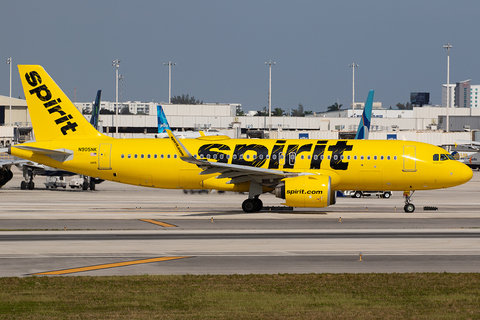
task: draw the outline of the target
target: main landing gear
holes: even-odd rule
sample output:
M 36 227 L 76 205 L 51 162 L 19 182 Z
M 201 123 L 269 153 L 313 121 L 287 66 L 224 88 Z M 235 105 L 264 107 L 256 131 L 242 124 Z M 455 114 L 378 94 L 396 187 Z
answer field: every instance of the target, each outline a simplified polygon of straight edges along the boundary
M 242 204 L 242 209 L 247 213 L 257 212 L 261 210 L 263 207 L 263 203 L 259 198 L 259 194 L 252 199 L 246 199 Z
M 253 180 L 250 181 L 249 194 L 249 198 L 245 200 L 242 204 L 242 208 L 244 212 L 249 213 L 256 212 L 260 211 L 263 207 L 263 202 L 259 199 L 259 195 L 263 193 L 263 189 L 261 185 L 257 182 Z
M 34 171 L 26 166 L 23 166 L 23 175 L 25 180 L 20 183 L 21 190 L 30 189 L 28 190 L 32 190 L 36 187 L 35 186 L 33 179 L 35 175 Z
M 410 195 L 410 191 L 404 191 L 403 197 L 404 195 L 405 199 L 405 203 L 404 210 L 406 213 L 413 213 L 415 210 L 415 206 L 410 202 L 414 192 L 413 190 L 411 194 Z

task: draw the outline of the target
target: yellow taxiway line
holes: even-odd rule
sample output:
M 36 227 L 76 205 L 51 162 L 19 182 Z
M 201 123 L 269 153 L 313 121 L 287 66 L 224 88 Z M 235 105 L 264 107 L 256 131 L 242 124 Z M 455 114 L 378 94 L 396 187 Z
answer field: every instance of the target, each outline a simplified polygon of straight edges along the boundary
M 142 221 L 158 225 L 165 227 L 178 227 L 175 225 L 169 224 L 167 223 L 154 220 L 150 219 L 140 219 L 140 221 Z
M 166 261 L 186 258 L 190 258 L 187 256 L 180 256 L 178 257 L 163 257 L 147 259 L 130 261 L 116 263 L 104 264 L 92 266 L 83 267 L 68 269 L 53 271 L 34 273 L 29 275 L 60 275 L 81 272 L 98 270 L 110 268 L 120 267 L 141 264 L 156 262 Z

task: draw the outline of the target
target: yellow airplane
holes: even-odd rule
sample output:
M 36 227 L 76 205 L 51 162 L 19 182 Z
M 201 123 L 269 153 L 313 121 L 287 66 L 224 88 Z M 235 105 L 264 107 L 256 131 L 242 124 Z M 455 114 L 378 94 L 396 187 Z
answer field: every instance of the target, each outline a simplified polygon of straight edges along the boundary
M 472 179 L 472 170 L 464 164 L 454 160 L 452 156 L 442 148 L 423 143 L 406 141 L 358 140 L 295 140 L 273 139 L 259 140 L 231 139 L 225 136 L 206 136 L 195 139 L 178 139 L 169 131 L 169 139 L 117 139 L 106 136 L 99 132 L 86 120 L 43 68 L 36 65 L 18 65 L 19 70 L 34 130 L 36 141 L 12 146 L 8 152 L 12 155 L 53 167 L 101 179 L 140 186 L 173 189 L 214 189 L 227 191 L 248 192 L 248 197 L 241 206 L 245 212 L 261 211 L 263 205 L 259 197 L 262 193 L 270 192 L 285 200 L 285 205 L 295 207 L 324 207 L 336 203 L 335 190 L 383 190 L 404 191 L 406 212 L 413 212 L 416 208 L 411 202 L 412 191 L 446 188 L 462 184 Z

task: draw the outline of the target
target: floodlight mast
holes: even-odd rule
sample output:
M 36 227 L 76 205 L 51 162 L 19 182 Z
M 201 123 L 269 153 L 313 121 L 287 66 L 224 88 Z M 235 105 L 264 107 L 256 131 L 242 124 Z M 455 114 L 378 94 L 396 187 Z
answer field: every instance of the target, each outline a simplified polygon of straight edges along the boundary
M 352 62 L 352 64 L 348 66 L 351 67 L 352 67 L 352 115 L 354 118 L 355 102 L 355 71 L 354 73 L 355 69 L 356 68 L 360 66 Z
M 9 57 L 6 62 L 8 65 L 9 63 L 10 75 L 10 81 L 9 98 L 9 125 L 12 126 L 12 121 L 11 117 L 12 111 L 12 106 L 11 99 L 12 93 L 11 95 L 12 87 L 12 57 Z
M 170 105 L 171 101 L 171 68 L 173 64 L 173 66 L 177 65 L 177 63 L 173 63 L 170 61 L 167 63 L 163 63 L 164 65 L 168 65 L 169 69 L 169 95 L 168 102 Z
M 271 75 L 272 65 L 275 65 L 276 63 L 277 62 L 272 62 L 272 60 L 268 61 L 270 62 L 265 62 L 266 65 L 269 65 L 269 102 L 269 115 L 268 113 L 269 119 L 269 131 L 270 131 L 272 126 L 271 115 Z
M 449 52 L 452 47 L 449 42 L 447 44 L 442 47 L 446 49 L 447 49 L 447 90 L 446 97 L 447 101 L 446 106 L 446 132 L 449 132 L 449 110 L 450 100 L 449 93 L 450 89 L 449 82 L 449 76 L 450 70 L 449 72 L 450 67 L 449 58 Z
M 118 82 L 119 80 L 118 69 L 120 65 L 121 60 L 117 59 L 116 59 L 112 61 L 112 66 L 116 67 L 116 81 L 115 79 L 116 85 L 116 93 L 115 118 L 115 131 L 114 136 L 118 135 L 119 138 L 118 131 Z

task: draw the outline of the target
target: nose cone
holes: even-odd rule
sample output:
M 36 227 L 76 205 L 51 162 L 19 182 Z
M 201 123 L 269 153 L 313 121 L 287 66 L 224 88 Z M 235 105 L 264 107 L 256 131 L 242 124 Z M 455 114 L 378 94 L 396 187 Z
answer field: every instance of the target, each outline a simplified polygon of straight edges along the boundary
M 464 164 L 460 162 L 456 162 L 458 163 L 458 165 L 456 169 L 453 174 L 458 182 L 457 186 L 465 183 L 469 181 L 473 176 L 473 172 L 471 168 Z

